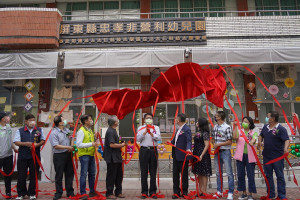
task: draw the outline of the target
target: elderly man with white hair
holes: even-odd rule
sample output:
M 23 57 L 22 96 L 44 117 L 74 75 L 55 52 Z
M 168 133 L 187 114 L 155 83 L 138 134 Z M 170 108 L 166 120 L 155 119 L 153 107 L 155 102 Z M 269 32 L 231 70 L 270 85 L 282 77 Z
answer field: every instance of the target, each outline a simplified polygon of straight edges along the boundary
M 122 193 L 122 182 L 123 176 L 122 163 L 121 148 L 125 146 L 125 142 L 119 144 L 119 137 L 116 130 L 119 124 L 119 120 L 115 117 L 112 117 L 108 119 L 108 123 L 109 127 L 106 132 L 105 138 L 104 155 L 104 160 L 106 161 L 107 165 L 106 188 L 107 189 L 106 194 L 106 198 L 108 199 L 125 198 L 125 197 Z M 114 189 L 114 185 L 115 187 L 115 191 L 113 191 Z

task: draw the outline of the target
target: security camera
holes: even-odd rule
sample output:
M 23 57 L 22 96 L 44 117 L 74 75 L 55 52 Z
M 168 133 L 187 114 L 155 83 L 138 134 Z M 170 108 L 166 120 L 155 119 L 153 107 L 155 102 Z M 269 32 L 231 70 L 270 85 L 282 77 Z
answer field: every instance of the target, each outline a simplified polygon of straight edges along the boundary
M 191 55 L 192 50 L 187 48 L 184 50 L 184 54 L 185 58 L 188 58 L 189 56 L 190 53 Z
M 63 51 L 60 51 L 58 54 L 59 57 L 61 61 L 63 61 L 65 54 Z

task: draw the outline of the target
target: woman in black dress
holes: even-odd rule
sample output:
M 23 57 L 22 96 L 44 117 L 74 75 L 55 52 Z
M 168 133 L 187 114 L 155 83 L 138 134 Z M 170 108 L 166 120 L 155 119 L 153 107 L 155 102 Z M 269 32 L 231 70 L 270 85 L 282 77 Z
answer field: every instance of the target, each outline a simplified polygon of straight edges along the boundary
M 199 187 L 198 187 L 200 191 L 199 192 L 199 193 L 202 197 L 203 195 L 202 193 L 206 194 L 207 188 L 208 177 L 212 175 L 211 160 L 208 150 L 209 146 L 210 133 L 208 124 L 208 120 L 204 118 L 199 118 L 197 123 L 195 124 L 198 128 L 199 132 L 194 136 L 194 147 L 193 154 L 199 156 L 200 158 L 200 162 L 195 163 L 193 167 L 192 172 L 197 175 L 198 179 Z

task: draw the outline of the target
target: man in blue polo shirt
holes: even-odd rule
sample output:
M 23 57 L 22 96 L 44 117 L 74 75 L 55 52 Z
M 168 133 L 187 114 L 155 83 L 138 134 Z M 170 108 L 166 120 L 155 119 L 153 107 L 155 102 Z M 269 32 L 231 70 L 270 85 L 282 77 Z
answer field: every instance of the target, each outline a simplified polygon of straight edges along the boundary
M 283 126 L 278 123 L 279 117 L 279 113 L 275 111 L 270 111 L 267 115 L 266 120 L 266 124 L 263 128 L 260 134 L 259 139 L 258 146 L 258 150 L 260 150 L 262 145 L 262 141 L 264 142 L 263 157 L 263 162 L 264 164 L 270 161 L 279 157 L 288 152 L 289 144 L 290 144 L 289 137 L 287 131 Z M 268 165 L 264 165 L 264 171 L 270 186 L 270 194 L 269 198 L 271 199 L 275 198 L 275 188 L 273 178 L 273 170 L 274 170 L 277 178 L 277 182 L 278 198 L 282 200 L 282 199 L 286 199 L 286 192 L 285 187 L 286 187 L 284 175 L 284 159 L 276 162 Z

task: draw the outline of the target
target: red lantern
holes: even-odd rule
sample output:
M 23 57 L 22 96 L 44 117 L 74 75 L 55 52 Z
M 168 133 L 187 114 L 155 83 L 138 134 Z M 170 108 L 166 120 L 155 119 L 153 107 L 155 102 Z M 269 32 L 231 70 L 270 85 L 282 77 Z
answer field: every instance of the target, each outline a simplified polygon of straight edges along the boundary
M 295 149 L 295 152 L 299 152 L 299 149 Z

